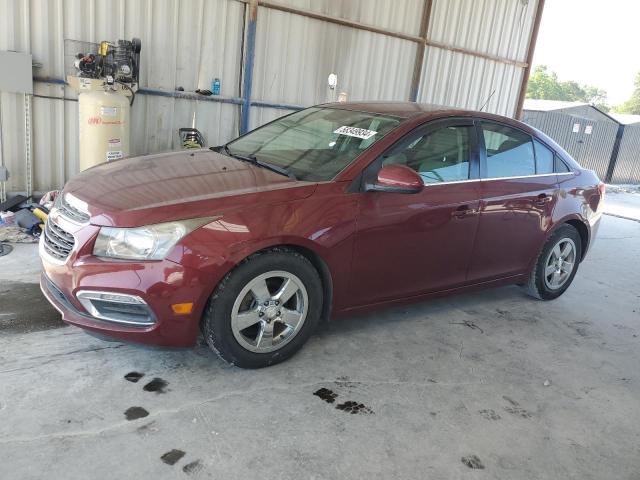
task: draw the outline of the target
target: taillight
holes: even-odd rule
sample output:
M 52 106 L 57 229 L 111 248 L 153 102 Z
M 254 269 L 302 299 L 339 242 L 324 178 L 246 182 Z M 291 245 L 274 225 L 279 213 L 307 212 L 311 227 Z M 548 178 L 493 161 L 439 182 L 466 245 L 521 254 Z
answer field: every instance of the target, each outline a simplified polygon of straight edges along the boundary
M 603 200 L 605 195 L 606 187 L 605 183 L 601 182 L 600 181 L 597 188 L 601 198 L 600 197 L 601 202 Z

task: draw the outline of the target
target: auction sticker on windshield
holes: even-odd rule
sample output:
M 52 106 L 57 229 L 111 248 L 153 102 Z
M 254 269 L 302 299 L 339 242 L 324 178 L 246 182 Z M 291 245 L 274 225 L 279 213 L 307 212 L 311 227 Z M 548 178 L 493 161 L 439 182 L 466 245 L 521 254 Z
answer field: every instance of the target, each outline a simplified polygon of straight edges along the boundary
M 347 126 L 341 126 L 332 133 L 364 139 L 369 139 L 378 132 L 366 129 Z

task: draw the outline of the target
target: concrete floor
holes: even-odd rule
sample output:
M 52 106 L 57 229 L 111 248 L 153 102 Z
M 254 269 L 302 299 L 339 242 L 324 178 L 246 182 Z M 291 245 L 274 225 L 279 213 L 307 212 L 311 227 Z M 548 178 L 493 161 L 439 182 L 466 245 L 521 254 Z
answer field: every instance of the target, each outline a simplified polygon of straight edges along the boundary
M 600 236 L 568 292 L 555 302 L 538 302 L 527 297 L 516 287 L 499 288 L 345 319 L 322 327 L 297 356 L 281 365 L 258 371 L 248 371 L 226 366 L 203 346 L 192 350 L 162 350 L 100 341 L 73 327 L 64 326 L 34 288 L 37 266 L 34 247 L 21 245 L 0 264 L 0 479 L 214 478 L 219 479 L 426 479 L 487 478 L 516 479 L 640 479 L 640 222 L 608 216 L 603 219 Z

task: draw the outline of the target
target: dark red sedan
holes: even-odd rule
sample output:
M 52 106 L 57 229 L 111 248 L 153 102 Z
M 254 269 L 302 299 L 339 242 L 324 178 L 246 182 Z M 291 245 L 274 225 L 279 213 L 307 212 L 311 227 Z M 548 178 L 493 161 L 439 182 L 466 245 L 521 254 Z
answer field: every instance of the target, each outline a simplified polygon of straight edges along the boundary
M 593 172 L 583 169 L 546 135 L 520 122 L 495 115 L 408 103 L 338 103 L 309 108 L 278 119 L 223 146 L 199 151 L 160 154 L 106 163 L 81 173 L 67 184 L 48 220 L 40 245 L 43 292 L 68 323 L 111 338 L 169 346 L 194 346 L 201 329 L 211 348 L 227 361 L 242 367 L 262 367 L 287 359 L 304 344 L 320 319 L 344 313 L 476 288 L 519 283 L 532 295 L 543 300 L 555 299 L 567 289 L 596 234 L 605 188 Z

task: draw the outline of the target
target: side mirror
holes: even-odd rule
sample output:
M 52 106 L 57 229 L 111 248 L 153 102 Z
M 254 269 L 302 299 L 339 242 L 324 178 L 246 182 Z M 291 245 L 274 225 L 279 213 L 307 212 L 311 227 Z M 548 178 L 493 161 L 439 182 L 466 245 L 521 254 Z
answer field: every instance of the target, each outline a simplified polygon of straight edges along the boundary
M 403 165 L 388 165 L 381 168 L 378 173 L 377 180 L 374 184 L 367 184 L 364 191 L 373 191 L 393 193 L 398 193 L 413 194 L 422 191 L 424 184 L 420 176 L 415 171 L 408 167 Z

